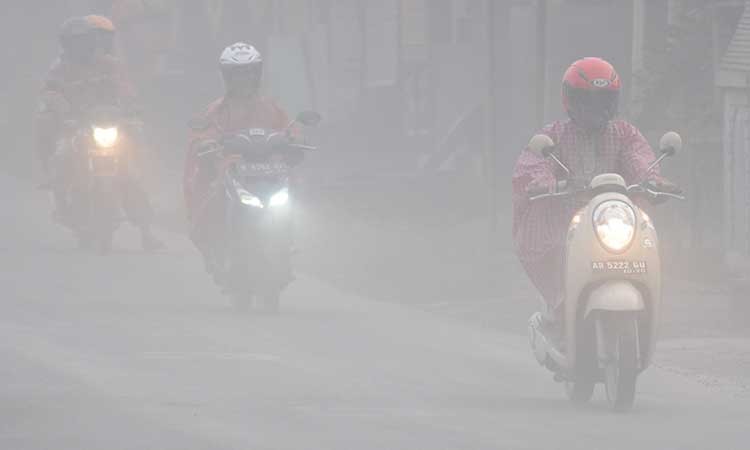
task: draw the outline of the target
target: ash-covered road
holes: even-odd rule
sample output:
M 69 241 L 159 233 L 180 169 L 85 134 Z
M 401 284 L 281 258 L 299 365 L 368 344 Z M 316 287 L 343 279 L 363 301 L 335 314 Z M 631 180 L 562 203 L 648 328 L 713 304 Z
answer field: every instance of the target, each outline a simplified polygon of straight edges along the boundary
M 189 242 L 181 235 L 168 235 L 169 251 L 158 255 L 145 255 L 133 250 L 137 239 L 127 227 L 118 234 L 117 253 L 104 258 L 78 252 L 66 232 L 48 221 L 49 208 L 44 195 L 23 184 L 0 178 L 6 212 L 0 224 L 0 280 L 2 287 L 0 322 L 0 449 L 9 449 L 497 449 L 746 449 L 750 438 L 750 403 L 653 367 L 641 379 L 636 409 L 628 415 L 610 415 L 600 394 L 591 406 L 575 409 L 564 400 L 561 387 L 536 365 L 522 337 L 458 322 L 394 304 L 386 304 L 344 294 L 318 280 L 304 275 L 287 291 L 280 317 L 235 315 L 212 286 Z

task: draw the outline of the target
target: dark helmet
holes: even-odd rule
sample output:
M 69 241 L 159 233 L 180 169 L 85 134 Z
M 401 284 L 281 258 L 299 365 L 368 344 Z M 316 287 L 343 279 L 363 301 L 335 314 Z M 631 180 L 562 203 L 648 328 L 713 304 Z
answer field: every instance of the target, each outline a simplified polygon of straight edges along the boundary
M 603 59 L 589 57 L 574 62 L 567 70 L 563 79 L 562 98 L 563 106 L 571 119 L 585 129 L 595 130 L 604 128 L 617 113 L 621 86 L 621 79 L 611 64 Z
M 83 18 L 89 23 L 92 28 L 96 38 L 98 51 L 102 54 L 112 54 L 114 49 L 114 37 L 116 29 L 112 21 L 107 17 L 99 15 L 89 15 Z
M 239 42 L 228 46 L 222 53 L 220 59 L 220 67 L 228 95 L 253 95 L 259 90 L 263 72 L 263 60 L 261 54 L 251 45 Z
M 83 63 L 89 62 L 96 54 L 97 47 L 96 30 L 89 20 L 84 17 L 76 17 L 66 20 L 63 24 L 59 33 L 59 39 L 63 52 L 63 56 L 72 62 Z

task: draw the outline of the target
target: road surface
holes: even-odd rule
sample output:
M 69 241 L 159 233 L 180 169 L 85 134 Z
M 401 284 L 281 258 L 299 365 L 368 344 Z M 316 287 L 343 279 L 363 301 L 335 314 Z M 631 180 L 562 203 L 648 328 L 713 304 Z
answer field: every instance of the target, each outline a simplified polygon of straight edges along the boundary
M 50 223 L 45 196 L 20 183 L 0 178 L 5 201 L 0 250 L 0 281 L 3 287 L 0 326 L 0 449 L 389 449 L 745 449 L 750 447 L 750 402 L 653 367 L 641 378 L 635 411 L 621 416 L 607 412 L 601 389 L 591 406 L 576 408 L 565 402 L 561 387 L 535 363 L 522 337 L 460 322 L 401 306 L 349 296 L 303 273 L 286 294 L 280 317 L 234 314 L 203 272 L 198 256 L 183 235 L 167 234 L 169 251 L 158 255 L 140 254 L 132 231 L 125 228 L 119 233 L 115 253 L 105 258 L 78 252 L 66 231 Z

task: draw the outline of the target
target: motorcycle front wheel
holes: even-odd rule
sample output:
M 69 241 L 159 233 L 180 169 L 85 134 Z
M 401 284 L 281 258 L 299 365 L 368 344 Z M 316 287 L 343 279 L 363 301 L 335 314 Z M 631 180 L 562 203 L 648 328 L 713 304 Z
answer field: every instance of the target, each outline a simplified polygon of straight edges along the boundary
M 578 356 L 576 364 L 574 380 L 565 382 L 565 389 L 568 399 L 575 404 L 584 404 L 590 401 L 594 392 L 598 377 L 597 357 L 593 321 L 581 318 L 581 327 L 577 333 L 577 342 Z
M 278 314 L 280 309 L 280 292 L 274 289 L 273 291 L 258 297 L 258 305 L 260 309 L 263 313 L 270 314 Z
M 253 303 L 253 296 L 245 292 L 232 292 L 230 295 L 230 299 L 232 308 L 235 312 L 242 313 L 246 313 L 250 311 L 252 307 Z
M 96 237 L 96 241 L 95 243 L 96 247 L 96 251 L 101 255 L 107 255 L 112 252 L 114 234 L 110 231 L 101 230 Z
M 115 188 L 111 183 L 103 181 L 96 185 L 96 189 L 92 190 L 91 215 L 91 224 L 94 231 L 95 249 L 99 255 L 108 255 L 112 251 L 114 236 L 114 232 L 117 226 L 118 216 L 117 218 L 118 210 L 116 196 L 114 192 Z
M 603 340 L 605 344 L 604 377 L 606 395 L 610 409 L 617 412 L 624 412 L 632 409 L 635 398 L 638 369 L 638 356 L 637 321 L 631 314 L 611 313 L 604 317 L 596 319 L 604 322 L 597 329 L 604 333 Z

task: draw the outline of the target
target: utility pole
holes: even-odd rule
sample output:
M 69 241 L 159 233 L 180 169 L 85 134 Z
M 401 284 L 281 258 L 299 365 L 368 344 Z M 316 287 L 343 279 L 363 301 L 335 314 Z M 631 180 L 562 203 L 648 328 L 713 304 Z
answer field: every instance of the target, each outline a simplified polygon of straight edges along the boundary
M 488 36 L 488 101 L 486 118 L 487 140 L 488 207 L 489 221 L 489 235 L 490 243 L 494 243 L 494 237 L 497 231 L 497 184 L 497 133 L 496 129 L 497 121 L 497 94 L 496 77 L 497 73 L 496 48 L 496 22 L 495 13 L 496 5 L 494 0 L 487 0 Z
M 536 90 L 537 94 L 536 103 L 536 118 L 538 127 L 544 126 L 545 119 L 546 97 L 547 40 L 548 0 L 537 0 L 537 63 L 536 65 L 537 69 Z
M 509 124 L 511 117 L 510 105 L 511 81 L 507 70 L 498 70 L 498 60 L 510 61 L 510 17 L 512 2 L 498 2 L 494 0 L 487 0 L 488 72 L 487 80 L 488 86 L 487 105 L 486 110 L 487 160 L 489 232 L 490 236 L 490 243 L 494 242 L 498 226 L 498 187 L 498 153 L 502 147 L 497 136 L 505 136 L 509 130 Z M 499 104 L 504 105 L 500 109 Z

